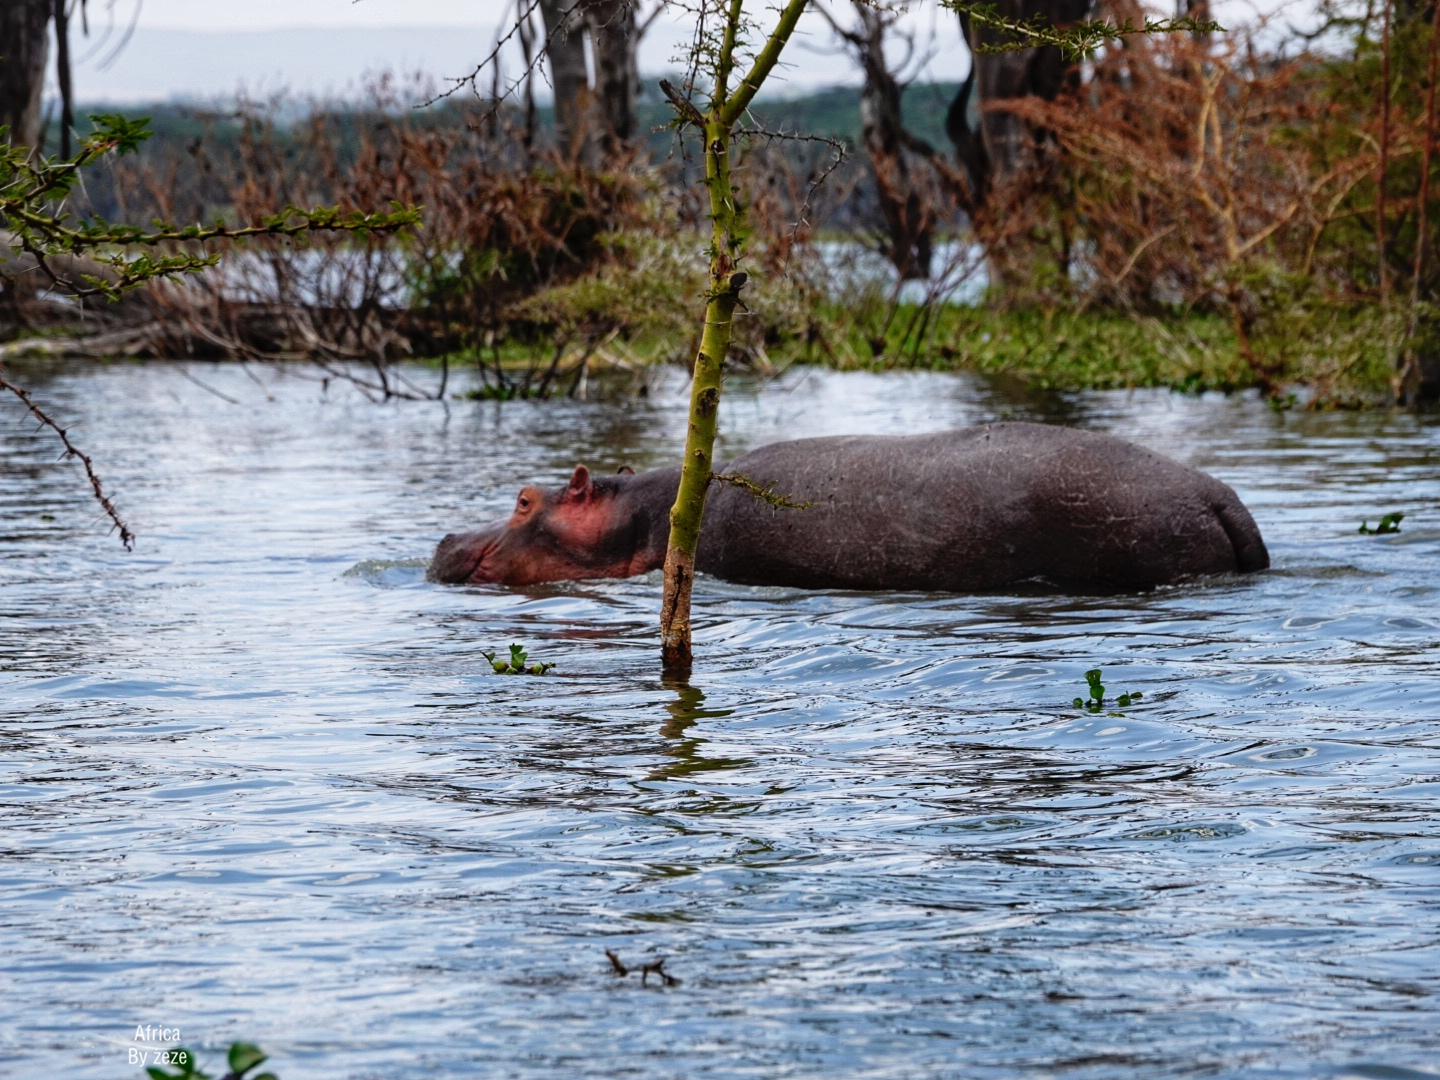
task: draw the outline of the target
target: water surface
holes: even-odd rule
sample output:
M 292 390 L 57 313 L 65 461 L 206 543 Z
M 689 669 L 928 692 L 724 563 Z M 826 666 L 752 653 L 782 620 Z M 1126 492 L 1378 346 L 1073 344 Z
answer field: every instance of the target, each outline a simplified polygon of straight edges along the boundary
M 132 555 L 106 534 L 76 472 L 11 409 L 0 466 L 0 1074 L 140 1077 L 128 1058 L 137 1024 L 179 1028 L 186 1043 L 213 1050 L 240 1036 L 263 1044 L 283 1079 L 422 1075 L 772 1077 L 1428 1076 L 1440 1057 L 1440 423 L 1403 414 L 1275 414 L 1256 401 L 1137 392 L 1029 398 L 966 376 L 797 374 L 763 389 L 733 384 L 723 407 L 726 452 L 818 432 L 917 432 L 997 417 L 1034 418 L 1118 433 L 1212 472 L 1237 488 L 1264 530 L 1276 567 L 1267 574 L 1124 597 L 814 593 L 701 581 L 696 591 L 697 665 L 690 685 L 665 685 L 656 667 L 657 578 L 515 589 L 427 585 L 422 562 L 442 532 L 506 514 L 522 482 L 557 482 L 580 460 L 599 470 L 673 462 L 683 434 L 677 380 L 591 402 L 384 404 L 294 371 L 182 365 L 80 365 L 20 372 L 91 453 L 141 539 Z M 1145 702 L 1118 715 L 1083 715 L 1069 706 L 1092 666 Z M 480 655 L 515 641 L 559 667 L 544 679 L 495 677 Z M 661 957 L 680 985 L 613 975 L 604 949 L 635 967 Z M 1358 536 L 1360 520 L 1406 511 L 1399 536 Z

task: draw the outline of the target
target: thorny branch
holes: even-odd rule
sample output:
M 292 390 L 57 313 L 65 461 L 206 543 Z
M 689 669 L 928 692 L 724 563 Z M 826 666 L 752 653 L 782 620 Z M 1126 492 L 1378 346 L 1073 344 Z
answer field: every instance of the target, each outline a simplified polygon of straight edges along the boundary
M 478 79 L 487 70 L 498 63 L 499 55 L 507 44 L 522 32 L 540 6 L 539 0 L 522 0 L 514 21 L 507 32 L 498 39 L 489 54 L 477 64 L 469 74 L 448 79 L 450 86 L 416 105 L 416 109 L 424 109 L 452 96 L 467 84 L 478 97 Z M 496 109 L 538 68 L 547 50 L 543 48 L 538 50 L 519 78 L 511 82 L 503 93 L 494 95 Z
M 1085 20 L 1057 27 L 1040 16 L 1022 20 L 1002 15 L 992 3 L 982 3 L 975 0 L 940 0 L 941 5 L 969 19 L 972 25 L 1006 35 L 1009 40 L 977 43 L 974 48 L 977 53 L 995 53 L 1015 51 L 1029 48 L 1056 47 L 1070 60 L 1080 60 L 1092 54 L 1107 42 L 1131 36 L 1185 32 L 1195 36 L 1224 32 L 1224 27 L 1212 20 L 1192 18 L 1188 16 L 1160 19 L 1148 17 L 1138 27 L 1129 17 L 1118 23 L 1104 20 Z
M 108 222 L 98 217 L 72 217 L 64 201 L 79 182 L 82 169 L 113 153 L 123 155 L 134 152 L 150 134 L 143 119 L 131 120 L 121 116 L 92 115 L 95 130 L 83 140 L 75 157 L 64 161 L 31 160 L 26 148 L 0 144 L 0 217 L 8 231 L 0 236 L 0 245 L 30 256 L 51 284 L 77 298 L 102 296 L 115 301 L 124 292 L 150 282 L 199 272 L 217 263 L 218 254 L 192 251 L 154 255 L 147 251 L 131 258 L 126 249 L 133 247 L 151 248 L 258 237 L 292 238 L 322 230 L 364 235 L 420 224 L 420 211 L 394 202 L 390 214 L 342 210 L 338 207 L 317 207 L 307 210 L 289 204 L 279 212 L 261 216 L 258 225 L 231 226 L 220 220 L 209 226 L 176 226 L 157 220 L 148 228 Z M 95 497 L 115 527 L 127 551 L 133 549 L 135 537 L 104 490 L 90 457 L 73 444 L 65 430 L 38 406 L 27 390 L 0 376 L 0 388 L 18 397 L 41 425 L 54 431 L 65 447 L 64 456 L 81 460 Z M 60 258 L 80 259 L 78 270 L 58 271 L 50 260 Z M 13 276 L 0 273 L 0 280 L 11 281 Z
M 80 171 L 113 152 L 123 155 L 134 152 L 149 135 L 145 120 L 130 120 L 120 116 L 92 115 L 97 129 L 84 140 L 75 159 L 57 163 L 31 162 L 24 148 L 0 147 L 0 218 L 9 227 L 3 241 L 13 250 L 31 255 L 52 284 L 78 298 L 102 296 L 114 301 L 124 292 L 154 280 L 195 273 L 215 265 L 219 255 L 191 252 L 154 256 L 146 252 L 130 258 L 123 249 L 134 246 L 156 248 L 171 244 L 279 236 L 293 238 L 320 230 L 363 234 L 399 229 L 420 223 L 420 209 L 393 203 L 391 213 L 346 212 L 337 207 L 317 207 L 307 210 L 291 205 L 253 225 L 176 226 L 158 221 L 149 229 L 92 218 L 71 219 L 62 202 L 78 182 Z M 55 256 L 81 256 L 114 275 L 110 280 L 91 273 L 79 273 L 76 280 L 60 275 L 48 261 Z
M 712 472 L 710 478 L 712 482 L 726 483 L 746 491 L 756 498 L 776 509 L 806 510 L 815 505 L 808 501 L 798 502 L 785 495 L 774 493 L 775 480 L 761 486 L 744 474 L 724 474 Z
M 751 128 L 737 127 L 734 132 L 736 137 L 763 138 L 769 142 L 780 141 L 809 142 L 821 143 L 830 147 L 833 153 L 829 162 L 824 168 L 815 173 L 801 205 L 791 233 L 792 242 L 798 237 L 801 228 L 808 223 L 807 219 L 815 195 L 829 178 L 847 159 L 847 147 L 843 141 L 829 136 L 809 135 L 779 131 L 770 131 L 759 127 Z
M 110 498 L 105 494 L 100 480 L 93 467 L 91 458 L 72 443 L 65 428 L 61 426 L 35 403 L 28 391 L 0 376 L 0 388 L 12 393 L 24 403 L 27 409 L 44 427 L 48 427 L 55 432 L 65 447 L 64 457 L 74 457 L 80 460 L 91 484 L 94 496 L 118 530 L 122 543 L 127 551 L 133 550 L 135 535 L 119 515 Z

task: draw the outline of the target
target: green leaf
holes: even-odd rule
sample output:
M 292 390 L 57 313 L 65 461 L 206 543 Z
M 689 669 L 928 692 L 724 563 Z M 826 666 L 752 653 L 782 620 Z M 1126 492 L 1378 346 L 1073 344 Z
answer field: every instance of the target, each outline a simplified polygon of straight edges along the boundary
M 264 1062 L 268 1058 L 256 1045 L 244 1042 L 235 1042 L 230 1046 L 228 1054 L 228 1063 L 233 1074 L 240 1075 Z
M 1075 708 L 1081 708 L 1085 705 L 1084 699 L 1078 697 L 1074 698 L 1072 703 Z
M 1106 689 L 1101 683 L 1092 683 L 1090 686 L 1090 697 L 1097 702 L 1103 701 Z
M 1102 674 L 1101 669 L 1092 669 L 1085 672 L 1085 677 L 1088 683 L 1092 685 L 1098 684 L 1101 680 Z
M 1138 691 L 1130 692 L 1130 698 L 1134 701 L 1138 701 L 1142 699 L 1143 693 Z
M 1121 694 L 1117 700 L 1117 705 L 1122 708 L 1131 706 L 1131 695 L 1127 694 Z

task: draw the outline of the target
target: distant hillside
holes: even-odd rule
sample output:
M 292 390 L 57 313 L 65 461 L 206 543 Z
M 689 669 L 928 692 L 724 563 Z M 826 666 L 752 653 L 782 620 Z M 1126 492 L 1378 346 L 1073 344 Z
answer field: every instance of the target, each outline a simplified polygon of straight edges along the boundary
M 761 99 L 751 111 L 767 129 L 833 137 L 846 141 L 853 148 L 858 145 L 861 127 L 857 87 L 837 86 L 794 97 Z M 227 108 L 171 102 L 113 105 L 95 104 L 82 108 L 82 114 L 117 110 L 129 116 L 150 116 L 156 142 L 176 141 L 188 143 L 203 136 L 209 139 L 213 148 L 232 143 L 238 128 Z M 905 121 L 913 132 L 941 150 L 949 147 L 944 129 L 944 116 L 960 85 L 952 82 L 912 84 L 904 96 Z M 647 95 L 639 106 L 641 131 L 665 127 L 674 115 L 669 106 L 655 95 Z M 441 127 L 458 122 L 458 114 L 442 106 L 429 112 L 429 121 Z M 552 125 L 552 109 L 544 104 L 536 111 L 539 128 L 547 131 Z M 656 153 L 668 153 L 670 137 L 663 131 L 650 136 Z M 52 122 L 46 146 L 52 153 L 58 145 L 58 122 Z M 82 120 L 79 126 L 84 130 L 89 124 Z
M 781 126 L 788 131 L 830 136 L 847 140 L 853 145 L 858 144 L 861 126 L 857 87 L 840 86 L 789 99 L 758 102 L 752 111 L 770 127 Z M 959 83 L 916 83 L 908 89 L 903 100 L 905 120 L 911 131 L 940 149 L 948 145 L 944 129 L 945 112 L 958 91 Z

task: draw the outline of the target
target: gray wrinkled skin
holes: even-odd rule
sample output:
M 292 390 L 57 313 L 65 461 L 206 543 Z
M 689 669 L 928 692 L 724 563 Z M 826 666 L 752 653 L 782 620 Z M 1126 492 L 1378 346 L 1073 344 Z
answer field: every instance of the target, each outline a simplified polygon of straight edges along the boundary
M 1037 578 L 1070 588 L 1143 589 L 1202 575 L 1264 570 L 1270 561 L 1258 528 L 1231 488 L 1212 477 L 1121 439 L 1085 431 L 1025 423 L 1000 423 L 919 436 L 819 438 L 774 444 L 746 454 L 721 470 L 746 477 L 810 508 L 777 509 L 732 485 L 716 483 L 709 492 L 696 569 L 736 582 L 814 588 L 968 591 L 994 589 Z M 606 546 L 625 536 L 637 555 L 634 573 L 663 564 L 670 506 L 678 484 L 678 468 L 606 479 L 603 490 L 614 525 Z M 480 533 L 446 537 L 430 572 L 437 580 L 464 581 L 463 541 Z

